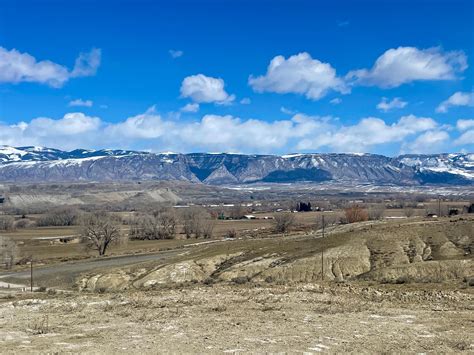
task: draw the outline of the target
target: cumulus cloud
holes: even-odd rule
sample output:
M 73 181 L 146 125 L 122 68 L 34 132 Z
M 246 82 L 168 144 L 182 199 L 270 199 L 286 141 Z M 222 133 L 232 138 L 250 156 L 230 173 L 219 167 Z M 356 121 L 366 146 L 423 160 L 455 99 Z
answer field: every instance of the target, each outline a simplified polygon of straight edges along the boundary
M 408 137 L 437 127 L 437 123 L 432 118 L 417 117 L 413 115 L 402 116 L 396 123 L 388 124 L 383 120 L 379 118 L 373 117 L 364 118 L 355 125 L 338 127 L 334 125 L 331 129 L 325 132 L 321 132 L 316 136 L 312 138 L 307 138 L 303 140 L 298 144 L 298 148 L 303 150 L 314 149 L 318 149 L 322 147 L 329 147 L 335 151 L 339 151 L 366 152 L 371 150 L 373 146 L 392 143 L 402 142 Z
M 427 154 L 435 152 L 443 152 L 445 147 L 450 138 L 449 134 L 445 131 L 442 130 L 438 131 L 432 131 L 428 131 L 420 135 L 412 142 L 404 145 L 401 149 L 405 152 L 423 154 Z
M 411 115 L 404 116 L 391 124 L 377 117 L 368 117 L 346 126 L 337 118 L 329 116 L 310 116 L 298 113 L 287 119 L 271 121 L 251 118 L 246 119 L 229 115 L 205 115 L 200 119 L 192 120 L 160 115 L 153 106 L 145 112 L 114 123 L 102 121 L 99 117 L 88 116 L 82 113 L 69 113 L 58 119 L 42 117 L 12 125 L 0 124 L 0 144 L 15 145 L 36 145 L 51 146 L 65 149 L 84 148 L 120 148 L 143 149 L 158 151 L 169 150 L 181 152 L 202 151 L 214 151 L 252 153 L 281 153 L 291 151 L 375 152 L 388 145 L 404 152 L 436 152 L 456 146 L 463 148 L 472 146 L 474 131 L 471 120 L 462 120 L 458 122 L 459 133 L 457 139 L 451 141 L 446 129 L 431 118 Z
M 340 98 L 335 98 L 331 100 L 330 99 L 330 103 L 334 105 L 338 105 L 338 104 L 342 103 L 342 99 Z
M 174 59 L 181 57 L 185 54 L 184 53 L 182 50 L 175 50 L 171 49 L 167 52 L 169 52 L 170 56 Z
M 210 77 L 200 74 L 189 76 L 183 80 L 180 91 L 181 91 L 181 97 L 190 98 L 197 103 L 209 103 L 226 104 L 230 103 L 235 99 L 235 95 L 229 95 L 224 88 L 225 84 L 223 79 Z
M 173 121 L 166 121 L 162 119 L 161 115 L 158 114 L 154 106 L 153 106 L 144 113 L 126 119 L 125 121 L 114 124 L 109 124 L 105 129 L 105 136 L 111 140 L 120 139 L 124 137 L 132 139 L 154 139 L 159 138 L 171 133 L 174 128 L 175 124 Z
M 453 106 L 468 106 L 473 107 L 474 105 L 474 92 L 456 92 L 446 100 L 440 103 L 440 105 L 436 108 L 436 112 L 440 113 L 444 113 L 448 112 L 448 109 Z
M 69 102 L 68 106 L 75 107 L 73 106 L 80 107 L 92 107 L 93 105 L 93 101 L 89 100 L 76 99 Z
M 419 49 L 415 47 L 397 47 L 399 48 L 389 49 L 378 58 L 371 69 L 362 69 L 349 72 L 346 76 L 346 80 L 350 81 L 354 85 L 358 85 L 377 86 L 383 88 L 392 88 L 415 81 L 444 80 L 452 80 L 456 78 L 459 73 L 467 69 L 467 58 L 463 51 L 453 51 L 445 52 L 440 47 L 436 47 L 427 49 Z
M 48 137 L 53 136 L 67 135 L 67 136 L 85 133 L 96 130 L 100 127 L 101 121 L 98 117 L 94 117 L 86 116 L 85 114 L 77 112 L 78 113 L 67 113 L 62 119 L 56 120 L 49 118 L 43 118 L 43 117 L 34 119 L 26 126 L 25 131 L 29 131 L 36 136 L 44 136 Z
M 88 116 L 82 113 L 76 112 L 74 113 L 68 113 L 59 119 L 54 119 L 46 117 L 35 118 L 29 122 L 22 122 L 12 125 L 4 125 L 0 124 L 0 144 L 20 146 L 18 145 L 37 145 L 52 146 L 63 148 L 71 149 L 93 144 L 94 140 L 98 138 L 102 124 L 101 118 Z
M 96 71 L 100 64 L 101 56 L 100 49 L 93 49 L 87 53 L 81 53 L 75 61 L 74 69 L 70 70 L 66 67 L 48 60 L 37 61 L 33 56 L 27 53 L 22 53 L 15 49 L 10 50 L 0 47 L 0 82 L 7 83 L 34 82 L 48 85 L 57 88 L 61 87 L 71 78 L 95 75 Z
M 254 119 L 243 120 L 237 117 L 229 116 L 205 115 L 200 122 L 194 124 L 188 125 L 181 130 L 181 133 L 187 141 L 194 145 L 204 143 L 209 150 L 217 151 L 270 152 L 284 148 L 291 141 L 325 128 L 327 124 L 324 119 L 302 115 L 295 115 L 290 119 L 270 122 Z
M 240 104 L 244 105 L 248 105 L 252 103 L 251 102 L 250 98 L 243 98 L 240 102 Z
M 395 98 L 390 101 L 385 97 L 383 97 L 380 103 L 377 104 L 377 108 L 383 112 L 387 112 L 394 109 L 400 108 L 404 108 L 408 103 L 402 100 L 398 97 Z
M 461 136 L 456 139 L 454 143 L 459 146 L 462 145 L 474 146 L 474 129 L 470 129 L 472 130 L 467 130 L 467 131 L 461 134 Z
M 456 122 L 456 127 L 461 133 L 461 134 L 454 142 L 455 145 L 460 146 L 465 145 L 470 146 L 474 146 L 474 119 L 461 119 Z
M 472 128 L 474 129 L 474 119 L 459 119 L 456 124 L 456 128 L 461 131 L 463 131 Z
M 189 103 L 182 107 L 181 110 L 183 112 L 198 112 L 200 107 L 198 103 Z
M 323 97 L 330 91 L 336 91 L 344 94 L 349 92 L 344 80 L 336 75 L 336 71 L 331 65 L 312 58 L 308 53 L 304 52 L 291 56 L 287 59 L 280 55 L 273 58 L 268 67 L 265 75 L 255 77 L 250 76 L 248 83 L 257 92 L 271 92 L 284 94 L 289 93 L 304 95 L 308 98 L 313 100 L 317 100 Z

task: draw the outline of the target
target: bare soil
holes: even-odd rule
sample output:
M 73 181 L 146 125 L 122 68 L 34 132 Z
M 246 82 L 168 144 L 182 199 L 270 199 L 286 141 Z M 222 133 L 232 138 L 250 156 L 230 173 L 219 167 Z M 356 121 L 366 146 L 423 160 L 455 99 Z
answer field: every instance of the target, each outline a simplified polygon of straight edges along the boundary
M 135 291 L 99 294 L 79 293 L 50 295 L 45 293 L 36 293 L 3 299 L 0 304 L 0 342 L 3 353 L 158 353 L 218 353 L 283 352 L 296 353 L 339 352 L 370 353 L 448 353 L 464 351 L 474 352 L 473 290 L 443 285 L 388 285 L 376 286 L 358 283 L 311 283 L 292 286 L 272 285 L 193 285 L 149 291 Z

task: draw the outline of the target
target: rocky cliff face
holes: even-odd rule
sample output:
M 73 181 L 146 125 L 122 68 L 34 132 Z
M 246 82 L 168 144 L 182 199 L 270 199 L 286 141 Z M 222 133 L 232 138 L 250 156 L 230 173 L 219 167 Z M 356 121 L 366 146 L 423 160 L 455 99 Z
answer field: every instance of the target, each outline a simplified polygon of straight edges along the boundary
M 474 154 L 406 155 L 393 158 L 371 154 L 294 154 L 281 156 L 269 155 L 214 154 L 202 153 L 183 154 L 173 153 L 153 153 L 119 150 L 75 150 L 69 152 L 40 147 L 21 147 L 17 148 L 0 146 L 0 181 L 35 182 L 68 181 L 113 181 L 136 180 L 177 180 L 219 185 L 224 184 L 239 184 L 255 182 L 290 183 L 305 181 L 307 182 L 342 181 L 365 183 L 407 185 L 432 184 L 474 184 Z

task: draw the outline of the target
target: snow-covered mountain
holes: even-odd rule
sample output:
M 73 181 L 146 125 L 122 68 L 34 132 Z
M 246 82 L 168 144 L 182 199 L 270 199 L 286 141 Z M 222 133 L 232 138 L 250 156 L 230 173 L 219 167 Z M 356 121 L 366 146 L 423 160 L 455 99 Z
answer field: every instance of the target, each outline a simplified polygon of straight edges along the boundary
M 405 155 L 393 158 L 372 154 L 290 154 L 281 156 L 271 155 L 216 154 L 202 153 L 181 154 L 177 153 L 155 153 L 121 150 L 82 150 L 64 151 L 41 147 L 18 147 L 0 146 L 0 181 L 36 182 L 51 181 L 99 181 L 130 180 L 178 180 L 211 184 L 238 184 L 255 182 L 290 183 L 305 181 L 319 182 L 330 181 L 404 185 L 437 184 L 474 185 L 474 154 Z

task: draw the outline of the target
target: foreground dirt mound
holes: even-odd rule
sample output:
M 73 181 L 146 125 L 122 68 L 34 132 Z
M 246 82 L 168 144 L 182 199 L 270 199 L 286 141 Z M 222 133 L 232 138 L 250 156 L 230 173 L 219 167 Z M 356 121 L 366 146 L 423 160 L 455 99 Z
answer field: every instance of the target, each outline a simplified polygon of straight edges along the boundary
M 0 336 L 1 352 L 6 354 L 45 353 L 122 354 L 176 353 L 190 354 L 299 353 L 401 353 L 405 354 L 473 352 L 472 289 L 451 289 L 443 285 L 384 285 L 372 286 L 349 283 L 317 283 L 290 285 L 263 284 L 260 288 L 249 285 L 231 285 L 222 283 L 210 287 L 197 284 L 180 287 L 141 291 L 134 290 L 108 293 L 80 293 L 56 294 L 39 292 L 0 296 Z
M 144 269 L 138 274 L 124 271 L 88 276 L 78 284 L 81 289 L 93 290 L 102 289 L 118 290 L 126 288 L 146 289 L 168 284 L 180 284 L 192 282 L 232 282 L 236 283 L 255 282 L 279 283 L 312 282 L 323 279 L 329 281 L 368 280 L 386 283 L 425 282 L 439 282 L 468 279 L 474 276 L 472 254 L 474 235 L 472 231 L 473 221 L 457 220 L 453 222 L 447 220 L 444 224 L 424 223 L 401 226 L 383 225 L 376 228 L 369 226 L 364 229 L 331 236 L 326 241 L 309 236 L 299 240 L 283 239 L 270 240 L 257 250 L 248 249 L 244 251 L 228 252 L 233 249 L 231 243 L 226 251 L 216 255 L 216 246 L 210 246 L 205 250 L 215 256 L 204 258 L 205 253 L 187 255 L 186 259 L 153 268 Z
M 461 280 L 469 278 L 474 275 L 474 263 L 472 259 L 470 260 L 455 260 L 433 261 L 415 264 L 407 264 L 374 270 L 366 274 L 361 275 L 360 279 L 369 280 L 375 280 L 384 283 L 404 283 L 409 282 L 434 283 L 443 282 L 449 280 Z
M 197 260 L 191 260 L 165 266 L 154 270 L 139 278 L 133 282 L 133 286 L 137 288 L 149 288 L 156 285 L 173 284 L 178 284 L 188 282 L 199 282 L 208 279 L 217 269 L 222 263 L 237 256 L 238 255 L 222 255 L 214 257 Z

